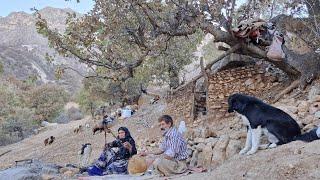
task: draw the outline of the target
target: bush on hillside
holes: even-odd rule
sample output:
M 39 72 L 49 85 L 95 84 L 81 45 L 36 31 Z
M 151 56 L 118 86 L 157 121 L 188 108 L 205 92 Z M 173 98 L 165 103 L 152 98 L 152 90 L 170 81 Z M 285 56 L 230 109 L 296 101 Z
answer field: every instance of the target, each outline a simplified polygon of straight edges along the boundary
M 82 111 L 86 113 L 91 114 L 93 116 L 96 109 L 103 104 L 102 99 L 101 101 L 102 97 L 100 100 L 96 98 L 91 96 L 89 91 L 84 88 L 78 92 L 78 93 L 76 97 L 76 101 L 79 105 Z
M 13 77 L 11 77 L 6 79 L 0 78 L 0 145 L 4 145 L 16 142 L 32 134 L 33 130 L 37 128 L 41 120 L 45 119 L 51 121 L 62 111 L 65 103 L 68 99 L 68 97 L 64 89 L 59 87 L 55 85 L 43 85 L 37 86 L 28 84 Z
M 65 124 L 69 122 L 70 122 L 70 120 L 68 116 L 65 112 L 61 112 L 53 121 L 55 123 Z
M 74 107 L 70 107 L 72 108 L 68 109 L 67 114 L 68 114 L 68 118 L 71 120 L 79 120 L 83 118 L 84 117 L 81 111 L 80 110 L 80 109 Z
M 37 116 L 37 120 L 41 121 L 42 120 L 52 121 L 55 117 L 57 117 L 63 108 L 64 104 L 67 102 L 68 98 L 66 91 L 62 88 L 55 85 L 43 85 L 36 87 L 29 91 L 28 94 L 27 103 L 30 108 L 35 109 L 35 115 Z
M 0 136 L 0 145 L 4 145 L 16 142 L 23 139 L 28 136 L 32 134 L 33 129 L 37 127 L 37 125 L 35 121 L 34 120 L 34 111 L 27 108 L 15 107 L 5 120 L 1 125 Z

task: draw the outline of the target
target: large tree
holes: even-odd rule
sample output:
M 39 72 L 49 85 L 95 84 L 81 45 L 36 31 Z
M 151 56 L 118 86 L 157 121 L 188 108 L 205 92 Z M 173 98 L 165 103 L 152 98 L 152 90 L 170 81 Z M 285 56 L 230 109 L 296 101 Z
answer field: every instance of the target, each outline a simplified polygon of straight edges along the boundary
M 289 0 L 285 1 L 265 0 L 249 0 L 239 6 L 244 1 L 228 0 L 96 0 L 92 11 L 80 18 L 76 18 L 71 15 L 67 22 L 67 29 L 64 34 L 60 34 L 56 31 L 49 28 L 45 20 L 38 14 L 39 19 L 37 25 L 38 31 L 49 39 L 50 45 L 63 54 L 77 57 L 80 61 L 86 63 L 95 72 L 93 76 L 120 81 L 124 81 L 133 76 L 135 69 L 140 66 L 151 57 L 158 57 L 167 52 L 171 44 L 173 38 L 188 37 L 200 31 L 212 34 L 215 42 L 224 42 L 230 46 L 229 51 L 236 53 L 266 60 L 272 63 L 282 70 L 292 79 L 300 79 L 299 84 L 303 87 L 317 77 L 320 69 L 320 57 L 315 51 L 320 45 L 319 10 L 319 0 Z M 268 43 L 263 46 L 259 46 L 255 44 L 236 37 L 232 32 L 231 28 L 245 18 L 264 17 L 275 23 L 282 33 L 292 32 L 296 34 L 309 44 L 311 51 L 304 54 L 298 54 L 283 45 L 283 50 L 286 54 L 286 58 L 281 61 L 275 61 L 267 57 L 266 47 Z M 296 15 L 305 16 L 296 18 L 282 14 L 290 11 Z M 168 69 L 169 75 L 172 68 L 169 62 Z M 178 75 L 173 73 L 172 77 Z

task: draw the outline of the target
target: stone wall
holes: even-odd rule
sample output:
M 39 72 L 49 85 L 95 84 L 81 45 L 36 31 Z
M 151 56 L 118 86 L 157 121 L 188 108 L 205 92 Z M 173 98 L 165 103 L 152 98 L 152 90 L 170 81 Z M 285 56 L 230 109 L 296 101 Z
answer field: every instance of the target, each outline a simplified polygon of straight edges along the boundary
M 229 96 L 235 93 L 242 93 L 259 97 L 269 90 L 275 85 L 272 81 L 274 81 L 274 77 L 266 75 L 265 71 L 263 66 L 251 65 L 249 66 L 241 67 L 222 71 L 218 72 L 209 78 L 208 94 L 207 103 L 208 111 L 208 115 L 213 115 L 218 119 L 222 117 L 228 117 L 227 109 L 228 107 L 227 100 Z
M 178 121 L 184 120 L 187 124 L 193 121 L 193 112 L 192 114 L 193 108 L 193 104 L 192 106 L 194 96 L 193 89 L 194 85 L 191 83 L 184 88 L 172 94 L 167 96 L 166 101 L 167 101 L 167 105 L 166 114 L 172 116 L 175 121 L 176 125 Z
M 265 71 L 265 67 L 262 65 L 250 65 L 248 66 L 242 67 L 220 71 L 209 77 L 208 95 L 207 102 L 207 116 L 201 116 L 194 120 L 192 110 L 193 112 L 194 85 L 195 84 L 191 83 L 182 89 L 167 97 L 166 101 L 168 106 L 166 113 L 172 116 L 175 120 L 179 121 L 183 119 L 186 120 L 187 124 L 190 125 L 194 122 L 197 126 L 200 123 L 201 119 L 210 117 L 212 123 L 212 119 L 219 119 L 230 116 L 227 112 L 227 99 L 232 93 L 240 92 L 248 95 L 252 95 L 261 98 L 261 95 L 265 95 L 265 92 L 269 91 L 269 90 L 278 83 L 273 83 L 276 78 L 269 75 Z

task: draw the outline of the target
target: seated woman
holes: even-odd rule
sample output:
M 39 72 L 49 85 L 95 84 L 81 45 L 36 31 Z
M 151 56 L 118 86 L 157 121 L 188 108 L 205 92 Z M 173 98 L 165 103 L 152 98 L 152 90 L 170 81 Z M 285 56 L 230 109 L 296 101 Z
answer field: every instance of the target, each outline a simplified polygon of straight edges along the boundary
M 128 162 L 129 158 L 137 153 L 134 140 L 131 136 L 129 130 L 125 127 L 120 127 L 118 130 L 118 134 L 117 139 L 110 143 L 106 144 L 104 151 L 102 153 L 97 161 L 91 166 L 87 169 L 87 173 L 88 172 L 90 176 L 99 176 L 111 174 L 128 174 L 127 170 Z M 117 148 L 117 151 L 114 149 Z

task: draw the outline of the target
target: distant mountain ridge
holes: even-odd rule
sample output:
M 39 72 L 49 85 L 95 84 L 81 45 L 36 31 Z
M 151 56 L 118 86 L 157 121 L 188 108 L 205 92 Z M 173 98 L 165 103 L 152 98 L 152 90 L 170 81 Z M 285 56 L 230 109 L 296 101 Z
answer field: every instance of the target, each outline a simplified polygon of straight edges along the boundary
M 5 17 L 0 17 L 0 63 L 2 63 L 4 67 L 4 76 L 12 75 L 20 79 L 25 79 L 32 75 L 37 75 L 39 78 L 39 83 L 56 83 L 64 85 L 68 91 L 74 91 L 80 87 L 82 77 L 74 72 L 68 71 L 65 77 L 60 80 L 56 80 L 54 75 L 55 67 L 58 65 L 65 64 L 74 68 L 81 72 L 85 72 L 85 66 L 81 64 L 75 59 L 67 58 L 59 56 L 53 49 L 49 48 L 47 39 L 37 33 L 35 26 L 36 21 L 34 15 L 23 12 L 13 12 Z M 59 31 L 63 31 L 65 28 L 65 20 L 67 16 L 67 13 L 73 13 L 72 9 L 63 9 L 47 7 L 38 11 L 46 19 L 49 25 Z M 45 59 L 45 55 L 47 52 L 55 55 L 55 62 L 51 64 Z M 76 13 L 79 17 L 80 14 Z

